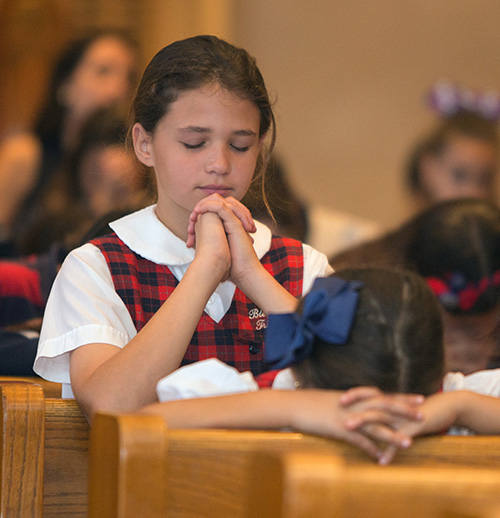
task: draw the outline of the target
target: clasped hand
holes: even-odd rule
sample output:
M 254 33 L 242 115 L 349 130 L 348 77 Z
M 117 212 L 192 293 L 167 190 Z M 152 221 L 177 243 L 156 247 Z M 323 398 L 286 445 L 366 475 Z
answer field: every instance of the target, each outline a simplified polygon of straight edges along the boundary
M 235 198 L 231 197 L 224 198 L 218 194 L 212 194 L 199 202 L 194 208 L 189 218 L 188 231 L 186 246 L 196 248 L 196 257 L 211 257 L 220 264 L 225 266 L 225 271 L 222 276 L 222 281 L 229 277 L 236 285 L 238 280 L 254 269 L 259 267 L 260 263 L 253 249 L 253 239 L 249 234 L 256 231 L 255 224 L 249 210 Z

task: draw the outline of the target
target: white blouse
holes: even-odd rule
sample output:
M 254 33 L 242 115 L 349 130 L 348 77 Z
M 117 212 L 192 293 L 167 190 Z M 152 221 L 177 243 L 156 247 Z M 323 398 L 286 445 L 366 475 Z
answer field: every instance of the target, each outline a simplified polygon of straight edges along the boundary
M 79 347 L 91 343 L 105 343 L 122 348 L 138 333 L 126 306 L 115 290 L 107 263 L 100 250 L 92 244 L 86 244 L 70 253 L 64 262 L 52 288 L 46 307 L 34 369 L 43 378 L 63 384 L 63 397 L 74 397 L 70 388 L 69 361 L 70 352 Z M 127 246 L 142 257 L 158 264 L 167 265 L 179 282 L 194 258 L 195 250 L 186 247 L 185 243 L 160 222 L 156 215 L 154 205 L 114 221 L 110 226 Z M 303 248 L 304 260 L 303 295 L 309 291 L 316 277 L 328 275 L 333 272 L 325 255 L 304 244 Z M 228 280 L 219 285 L 208 301 L 204 311 L 217 322 L 221 320 L 230 307 L 236 286 Z M 271 244 L 271 231 L 263 224 L 256 222 L 257 231 L 252 236 L 254 240 L 253 246 L 260 260 L 268 251 Z

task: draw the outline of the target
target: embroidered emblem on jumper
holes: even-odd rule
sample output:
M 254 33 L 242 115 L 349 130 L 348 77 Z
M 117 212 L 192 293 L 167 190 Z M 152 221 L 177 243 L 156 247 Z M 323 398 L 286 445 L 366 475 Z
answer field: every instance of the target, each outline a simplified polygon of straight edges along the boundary
M 265 315 L 263 311 L 257 308 L 254 308 L 249 311 L 249 319 L 252 320 L 259 319 L 255 322 L 255 326 L 256 330 L 259 330 L 267 328 L 267 320 Z

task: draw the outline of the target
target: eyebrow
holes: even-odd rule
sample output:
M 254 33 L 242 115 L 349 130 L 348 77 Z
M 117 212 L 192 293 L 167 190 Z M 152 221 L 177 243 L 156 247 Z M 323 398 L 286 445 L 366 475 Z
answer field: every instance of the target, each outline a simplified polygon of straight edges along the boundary
M 188 127 L 178 128 L 178 133 L 190 133 L 207 134 L 213 131 L 209 128 L 202 127 L 196 126 L 186 126 Z M 242 129 L 240 130 L 236 130 L 232 132 L 233 135 L 238 136 L 258 136 L 255 132 L 251 130 Z

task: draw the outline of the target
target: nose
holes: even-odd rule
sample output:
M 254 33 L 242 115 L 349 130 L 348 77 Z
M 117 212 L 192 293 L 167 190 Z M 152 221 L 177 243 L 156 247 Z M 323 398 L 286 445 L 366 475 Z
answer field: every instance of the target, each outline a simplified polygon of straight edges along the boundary
M 206 163 L 206 171 L 209 173 L 214 173 L 218 175 L 224 175 L 230 173 L 230 161 L 228 155 L 229 151 L 225 146 L 221 145 L 219 146 L 213 146 L 213 147 L 209 156 Z

